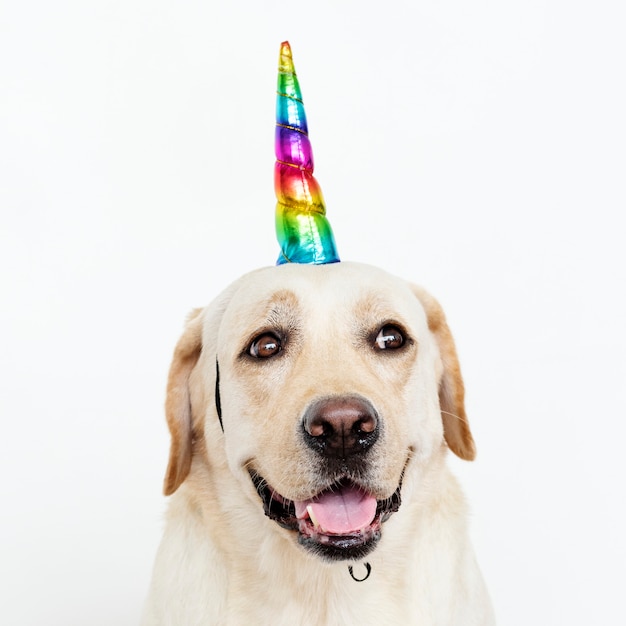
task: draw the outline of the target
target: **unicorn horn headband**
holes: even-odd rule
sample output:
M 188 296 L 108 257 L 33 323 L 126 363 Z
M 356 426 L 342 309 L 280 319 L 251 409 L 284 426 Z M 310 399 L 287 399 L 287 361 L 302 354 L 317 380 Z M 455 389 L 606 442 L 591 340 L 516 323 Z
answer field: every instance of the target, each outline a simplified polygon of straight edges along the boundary
M 298 80 L 296 75 L 290 46 L 288 42 L 282 42 L 280 50 L 277 89 L 275 151 L 276 156 L 275 173 L 275 191 L 277 199 L 276 216 L 276 231 L 281 251 L 276 265 L 287 263 L 325 264 L 339 261 L 332 229 L 325 216 L 326 212 L 321 189 L 313 174 L 314 168 L 312 150 L 309 139 L 305 112 Z

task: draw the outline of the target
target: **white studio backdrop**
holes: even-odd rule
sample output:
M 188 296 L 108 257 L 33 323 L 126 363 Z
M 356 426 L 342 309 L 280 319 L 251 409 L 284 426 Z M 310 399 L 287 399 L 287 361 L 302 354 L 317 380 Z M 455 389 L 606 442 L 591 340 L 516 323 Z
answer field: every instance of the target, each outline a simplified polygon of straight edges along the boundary
M 240 273 L 275 262 L 273 171 L 274 96 L 279 43 L 289 38 L 306 103 L 316 166 L 342 259 L 373 263 L 426 286 L 443 303 L 456 338 L 467 386 L 468 411 L 480 454 L 474 464 L 451 461 L 469 496 L 475 545 L 502 626 L 625 624 L 622 597 L 626 571 L 624 475 L 626 314 L 624 233 L 626 116 L 624 6 L 618 2 L 420 0 L 388 3 L 325 0 L 316 3 L 175 1 L 23 2 L 0 4 L 0 623 L 12 626 L 137 625 L 167 504 L 160 491 L 169 442 L 162 409 L 169 358 L 188 310 L 206 304 Z

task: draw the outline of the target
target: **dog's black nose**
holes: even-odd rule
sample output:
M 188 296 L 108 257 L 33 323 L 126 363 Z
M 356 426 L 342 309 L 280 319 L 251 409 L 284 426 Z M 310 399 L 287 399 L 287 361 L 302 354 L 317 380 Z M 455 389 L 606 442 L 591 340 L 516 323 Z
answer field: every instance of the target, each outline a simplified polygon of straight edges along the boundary
M 379 422 L 377 414 L 370 402 L 359 396 L 336 396 L 318 400 L 312 403 L 308 408 L 304 416 L 303 425 L 306 443 L 312 448 L 325 456 L 337 458 L 344 458 L 367 451 L 377 440 L 379 433 Z

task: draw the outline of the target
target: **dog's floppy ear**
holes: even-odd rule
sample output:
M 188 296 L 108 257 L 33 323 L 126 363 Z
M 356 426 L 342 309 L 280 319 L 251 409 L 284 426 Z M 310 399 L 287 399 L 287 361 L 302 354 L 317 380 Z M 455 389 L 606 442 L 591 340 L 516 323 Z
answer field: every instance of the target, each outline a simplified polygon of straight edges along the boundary
M 185 329 L 175 348 L 173 358 L 169 372 L 166 401 L 166 417 L 171 436 L 171 441 L 169 461 L 164 482 L 164 492 L 166 496 L 173 494 L 187 476 L 191 467 L 192 451 L 192 421 L 189 382 L 190 375 L 199 358 L 202 347 L 202 309 L 195 309 L 189 316 Z
M 439 399 L 444 430 L 444 437 L 449 448 L 459 457 L 465 460 L 474 460 L 476 453 L 475 444 L 469 426 L 465 411 L 464 400 L 464 386 L 459 363 L 453 339 L 440 304 L 422 288 L 412 285 L 412 289 L 426 311 L 428 321 L 428 325 L 438 344 L 443 367 L 443 371 L 439 386 Z

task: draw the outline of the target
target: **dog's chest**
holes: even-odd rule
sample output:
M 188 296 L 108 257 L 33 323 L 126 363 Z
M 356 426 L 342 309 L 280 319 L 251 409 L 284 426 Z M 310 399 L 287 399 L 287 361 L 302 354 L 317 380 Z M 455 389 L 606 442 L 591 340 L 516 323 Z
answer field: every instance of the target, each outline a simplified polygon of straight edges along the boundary
M 296 574 L 290 577 L 276 576 L 254 585 L 254 591 L 231 589 L 228 624 L 271 623 L 277 625 L 312 624 L 330 626 L 344 626 L 348 624 L 409 624 L 416 623 L 415 611 L 408 601 L 410 595 L 391 588 L 388 582 L 381 580 L 378 575 L 362 582 L 354 581 L 350 576 L 347 565 L 343 565 L 339 575 L 329 576 L 325 573 L 303 585 L 293 582 L 300 577 Z

